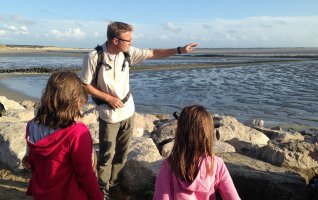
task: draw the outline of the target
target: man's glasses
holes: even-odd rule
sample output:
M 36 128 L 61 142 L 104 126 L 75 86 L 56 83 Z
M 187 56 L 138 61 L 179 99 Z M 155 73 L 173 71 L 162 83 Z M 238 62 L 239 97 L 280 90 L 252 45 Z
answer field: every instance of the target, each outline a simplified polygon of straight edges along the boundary
M 118 40 L 123 41 L 128 43 L 131 42 L 132 39 L 128 40 L 123 39 L 121 38 L 117 38 Z

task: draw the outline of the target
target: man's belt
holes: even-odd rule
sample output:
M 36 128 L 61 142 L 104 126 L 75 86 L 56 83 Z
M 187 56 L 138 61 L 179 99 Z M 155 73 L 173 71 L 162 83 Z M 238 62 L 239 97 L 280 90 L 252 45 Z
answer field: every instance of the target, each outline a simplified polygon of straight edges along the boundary
M 131 94 L 130 90 L 122 100 L 121 100 L 124 105 L 128 100 Z
M 93 97 L 92 98 L 93 102 L 97 105 L 108 104 L 107 102 L 97 98 Z M 130 90 L 122 100 L 121 98 L 122 103 L 125 104 L 128 100 L 131 95 L 131 94 Z

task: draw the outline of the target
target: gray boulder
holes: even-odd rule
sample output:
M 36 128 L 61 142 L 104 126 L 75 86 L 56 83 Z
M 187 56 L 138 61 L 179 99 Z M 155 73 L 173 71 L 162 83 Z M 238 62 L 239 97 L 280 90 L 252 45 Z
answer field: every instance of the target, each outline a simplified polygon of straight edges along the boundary
M 128 158 L 127 162 L 124 167 L 121 174 L 120 183 L 122 187 L 127 192 L 134 196 L 138 196 L 142 194 L 146 191 L 148 186 L 153 185 L 156 176 L 161 166 L 162 158 L 156 146 L 151 138 L 147 138 L 135 137 L 132 142 L 131 147 L 130 153 L 128 154 Z
M 226 141 L 230 140 L 234 138 L 239 138 L 240 140 L 250 142 L 254 144 L 266 145 L 269 140 L 269 139 L 266 135 L 261 132 L 256 130 L 256 129 L 249 127 L 248 127 L 237 121 L 234 117 L 228 116 L 223 116 L 223 121 L 224 125 L 219 128 L 220 138 L 221 141 Z
M 5 96 L 0 96 L 0 101 L 4 106 L 5 110 L 18 109 L 25 109 L 24 107 L 19 104 L 19 103 L 12 100 L 7 99 Z
M 223 153 L 218 155 L 223 158 L 229 171 L 240 196 L 242 200 L 243 199 L 271 200 L 275 199 L 284 200 L 299 200 L 310 199 L 311 192 L 310 188 L 306 185 L 306 181 L 303 177 L 298 174 L 283 168 L 274 166 L 264 162 L 253 159 L 249 157 L 244 156 L 237 153 Z
M 22 159 L 25 154 L 26 150 L 25 134 L 26 126 L 26 122 L 17 122 L 13 123 L 3 122 L 5 123 L 0 123 L 0 162 L 6 166 L 10 169 L 16 171 L 23 169 L 21 162 Z

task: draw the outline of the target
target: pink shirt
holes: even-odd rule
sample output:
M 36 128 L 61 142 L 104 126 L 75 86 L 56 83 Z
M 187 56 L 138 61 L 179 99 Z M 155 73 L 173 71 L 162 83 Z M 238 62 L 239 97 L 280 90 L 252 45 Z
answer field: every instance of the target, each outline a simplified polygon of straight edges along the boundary
M 214 172 L 212 176 L 206 176 L 206 162 L 211 162 L 210 158 L 204 159 L 202 163 L 199 171 L 195 180 L 191 183 L 186 182 L 177 177 L 174 173 L 171 173 L 169 164 L 167 159 L 164 161 L 161 167 L 155 183 L 155 189 L 154 200 L 195 200 L 215 200 L 216 198 L 215 193 L 217 189 L 224 200 L 240 200 L 239 196 L 234 185 L 228 170 L 225 165 L 223 160 L 215 155 Z

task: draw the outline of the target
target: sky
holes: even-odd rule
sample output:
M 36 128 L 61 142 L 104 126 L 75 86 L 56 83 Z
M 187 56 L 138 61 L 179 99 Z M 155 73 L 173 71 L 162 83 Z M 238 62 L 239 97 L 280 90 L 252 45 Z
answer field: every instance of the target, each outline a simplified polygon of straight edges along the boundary
M 254 48 L 261 47 L 265 48 L 286 47 L 318 47 L 318 0 L 312 0 L 194 0 L 159 0 L 155 1 L 149 0 L 98 0 L 50 0 L 0 0 L 0 44 L 29 45 L 39 45 L 78 48 L 91 48 L 106 41 L 106 33 L 107 25 L 112 21 L 122 21 L 134 26 L 133 39 L 133 46 L 144 48 L 168 48 L 183 45 L 194 42 L 198 43 L 200 48 Z

